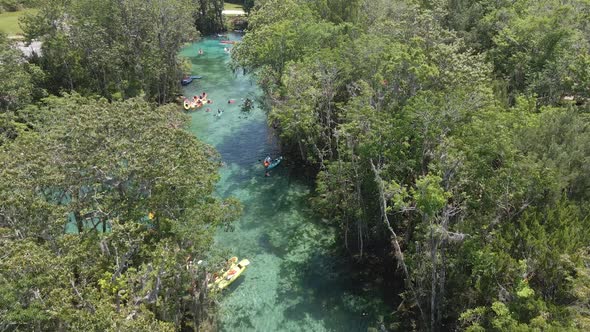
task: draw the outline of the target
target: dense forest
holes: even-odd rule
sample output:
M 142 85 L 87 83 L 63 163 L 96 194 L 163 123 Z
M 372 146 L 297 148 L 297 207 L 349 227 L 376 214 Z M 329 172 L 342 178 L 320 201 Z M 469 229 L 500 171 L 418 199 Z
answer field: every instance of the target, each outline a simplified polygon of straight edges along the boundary
M 247 32 L 231 53 L 233 67 L 253 74 L 264 92 L 269 124 L 279 134 L 287 159 L 296 160 L 314 174 L 315 191 L 310 204 L 323 219 L 338 229 L 341 242 L 354 266 L 375 277 L 372 286 L 380 290 L 392 310 L 376 325 L 383 331 L 581 331 L 590 330 L 590 224 L 588 202 L 590 198 L 590 2 L 586 0 L 437 0 L 239 0 L 249 14 Z M 220 160 L 215 150 L 186 131 L 188 119 L 173 102 L 180 92 L 179 80 L 191 65 L 177 55 L 182 45 L 202 35 L 224 31 L 223 0 L 79 0 L 1 1 L 7 11 L 35 5 L 40 10 L 21 22 L 27 39 L 42 41 L 41 53 L 26 60 L 13 41 L 0 33 L 0 331 L 134 331 L 215 330 L 216 296 L 207 292 L 208 272 L 221 270 L 225 257 L 211 249 L 216 228 L 229 228 L 241 213 L 242 206 L 235 198 L 221 199 L 213 194 Z
M 284 145 L 303 162 L 318 170 L 314 208 L 341 230 L 342 241 L 354 261 L 380 274 L 381 287 L 395 298 L 396 308 L 382 327 L 404 330 L 466 330 L 471 331 L 590 330 L 590 238 L 588 217 L 590 137 L 588 112 L 590 95 L 589 4 L 586 0 L 558 1 L 502 1 L 322 0 L 257 0 L 250 19 L 248 32 L 233 54 L 234 64 L 257 74 L 269 106 L 269 122 L 277 128 Z
M 0 35 L 0 331 L 140 331 L 215 330 L 215 296 L 208 291 L 209 273 L 225 267 L 224 253 L 211 251 L 214 231 L 219 227 L 226 227 L 241 214 L 241 207 L 237 200 L 212 196 L 220 160 L 216 151 L 187 132 L 188 118 L 176 104 L 166 104 L 180 93 L 180 79 L 187 65 L 178 55 L 181 46 L 198 36 L 197 24 L 206 24 L 209 29 L 221 29 L 213 19 L 221 16 L 221 1 L 135 1 L 46 0 L 37 4 L 39 10 L 21 22 L 27 39 L 42 41 L 41 53 L 26 59 L 12 39 Z

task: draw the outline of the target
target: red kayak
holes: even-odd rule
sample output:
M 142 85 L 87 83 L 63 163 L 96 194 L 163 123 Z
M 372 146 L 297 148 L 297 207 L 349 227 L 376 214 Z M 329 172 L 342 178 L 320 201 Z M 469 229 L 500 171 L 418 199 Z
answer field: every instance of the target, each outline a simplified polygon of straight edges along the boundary
M 235 41 L 227 40 L 224 40 L 220 41 L 220 43 L 225 44 L 233 44 L 237 43 Z

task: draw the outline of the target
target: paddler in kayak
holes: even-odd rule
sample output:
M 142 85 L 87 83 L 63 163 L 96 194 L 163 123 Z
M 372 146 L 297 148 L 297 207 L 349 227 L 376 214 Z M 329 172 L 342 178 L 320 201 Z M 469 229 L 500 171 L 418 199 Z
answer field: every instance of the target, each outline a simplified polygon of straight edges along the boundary
M 265 176 L 267 177 L 271 176 L 270 175 L 268 168 L 270 165 L 272 161 L 271 157 L 269 156 L 268 156 L 264 159 L 263 164 L 265 168 Z

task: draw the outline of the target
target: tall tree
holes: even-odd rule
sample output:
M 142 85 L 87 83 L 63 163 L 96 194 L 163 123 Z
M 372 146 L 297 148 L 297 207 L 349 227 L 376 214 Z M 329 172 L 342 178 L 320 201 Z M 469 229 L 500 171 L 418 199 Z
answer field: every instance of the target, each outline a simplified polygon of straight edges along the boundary
M 194 5 L 196 5 L 195 15 L 196 25 L 197 29 L 203 34 L 209 34 L 223 31 L 225 30 L 224 19 L 222 12 L 224 8 L 224 0 L 194 0 Z
M 4 33 L 0 33 L 0 112 L 3 112 L 20 108 L 34 100 L 41 97 L 46 93 L 40 87 L 40 83 L 44 81 L 44 74 L 39 67 L 26 61 L 22 52 L 17 48 L 15 43 L 11 42 Z
M 173 106 L 156 107 L 139 99 L 110 103 L 103 99 L 87 99 L 77 94 L 62 98 L 50 97 L 39 107 L 31 107 L 17 113 L 35 131 L 22 133 L 11 143 L 0 146 L 0 226 L 3 236 L 0 242 L 4 255 L 0 270 L 0 307 L 0 326 L 4 329 L 52 330 L 67 329 L 94 330 L 119 329 L 146 329 L 171 330 L 191 326 L 196 330 L 210 318 L 210 301 L 207 290 L 208 271 L 216 271 L 221 267 L 208 252 L 215 226 L 230 221 L 239 214 L 239 207 L 234 200 L 219 201 L 211 196 L 217 176 L 218 158 L 214 150 L 183 130 L 187 119 Z
M 116 1 L 112 0 L 99 2 L 84 0 L 68 2 L 50 0 L 36 14 L 24 19 L 24 31 L 29 39 L 37 39 L 43 42 L 40 65 L 48 74 L 48 89 L 53 93 L 58 93 L 63 90 L 70 91 L 74 90 L 84 94 L 99 94 L 112 100 L 143 95 L 148 99 L 163 104 L 174 98 L 179 89 L 179 79 L 181 75 L 181 64 L 177 56 L 179 50 L 184 42 L 194 37 L 196 32 L 187 22 L 192 22 L 191 0 L 157 1 L 146 2 L 137 0 Z
M 314 207 L 342 230 L 343 244 L 355 260 L 379 257 L 376 271 L 392 265 L 382 280 L 401 297 L 396 316 L 404 318 L 403 327 L 434 331 L 458 328 L 544 329 L 586 326 L 588 311 L 579 306 L 588 295 L 580 285 L 587 278 L 586 251 L 582 241 L 573 243 L 571 248 L 555 246 L 555 254 L 567 252 L 567 259 L 551 255 L 532 239 L 538 237 L 546 243 L 559 242 L 563 235 L 548 229 L 578 230 L 586 224 L 587 176 L 582 158 L 587 158 L 587 88 L 587 49 L 584 2 L 469 2 L 362 1 L 356 2 L 291 0 L 284 2 L 260 1 L 250 18 L 251 29 L 233 55 L 236 64 L 256 72 L 271 102 L 269 121 L 276 126 L 286 148 L 318 171 Z M 470 8 L 465 12 L 452 12 L 448 8 Z M 552 257 L 552 267 L 542 256 Z M 306 27 L 313 27 L 313 33 L 306 33 Z

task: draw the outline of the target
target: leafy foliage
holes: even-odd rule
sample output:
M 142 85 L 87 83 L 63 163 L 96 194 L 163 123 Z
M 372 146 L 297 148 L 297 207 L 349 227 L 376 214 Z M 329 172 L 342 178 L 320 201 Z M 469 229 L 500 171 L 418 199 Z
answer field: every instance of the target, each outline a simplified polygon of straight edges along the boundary
M 196 6 L 198 8 L 195 10 L 196 26 L 199 31 L 204 34 L 209 34 L 222 31 L 224 28 L 224 20 L 222 13 L 224 6 L 224 0 L 193 0 L 189 6 Z
M 0 33 L 0 112 L 14 110 L 23 106 L 38 98 L 42 97 L 45 93 L 39 86 L 39 82 L 43 82 L 44 78 L 44 74 L 38 66 L 25 62 L 23 55 L 9 39 L 5 35 Z
M 158 1 L 148 2 L 136 0 L 116 1 L 112 0 L 99 2 L 87 0 L 67 2 L 52 0 L 46 2 L 36 15 L 26 17 L 23 23 L 26 36 L 30 39 L 37 39 L 43 42 L 42 53 L 39 63 L 48 76 L 47 87 L 50 92 L 56 94 L 62 91 L 76 91 L 84 95 L 98 94 L 112 100 L 116 100 L 143 95 L 149 100 L 163 104 L 175 98 L 179 88 L 179 80 L 182 76 L 182 63 L 176 55 L 184 42 L 196 37 L 196 31 L 192 24 L 194 3 L 190 0 Z M 195 8 L 203 15 L 215 15 L 220 16 L 222 7 L 208 8 L 208 1 Z M 198 20 L 203 24 L 209 24 L 209 16 Z
M 384 275 L 385 287 L 393 287 L 402 300 L 391 322 L 403 316 L 406 329 L 433 330 L 585 330 L 588 319 L 586 291 L 580 286 L 588 272 L 586 239 L 588 180 L 586 169 L 587 93 L 587 2 L 479 1 L 448 1 L 426 2 L 402 1 L 266 1 L 257 1 L 249 32 L 232 55 L 235 64 L 256 72 L 270 102 L 269 121 L 277 127 L 285 145 L 304 162 L 318 170 L 315 208 L 342 230 L 343 244 L 357 260 L 375 260 L 398 267 L 394 275 Z M 404 279 L 402 288 L 395 280 Z
M 14 116 L 33 130 L 23 131 L 7 144 L 2 145 L 0 181 L 0 246 L 4 255 L 0 267 L 0 308 L 0 325 L 4 329 L 50 330 L 65 329 L 88 330 L 154 330 L 168 331 L 208 324 L 211 300 L 207 293 L 208 271 L 217 271 L 220 267 L 208 253 L 216 225 L 232 221 L 241 211 L 234 199 L 220 201 L 212 197 L 218 163 L 215 151 L 183 130 L 186 120 L 175 106 L 156 107 L 139 99 L 110 103 L 104 99 L 88 99 L 75 94 L 62 98 L 50 97 L 37 107 L 28 107 Z M 211 263 L 198 263 L 202 259 Z

